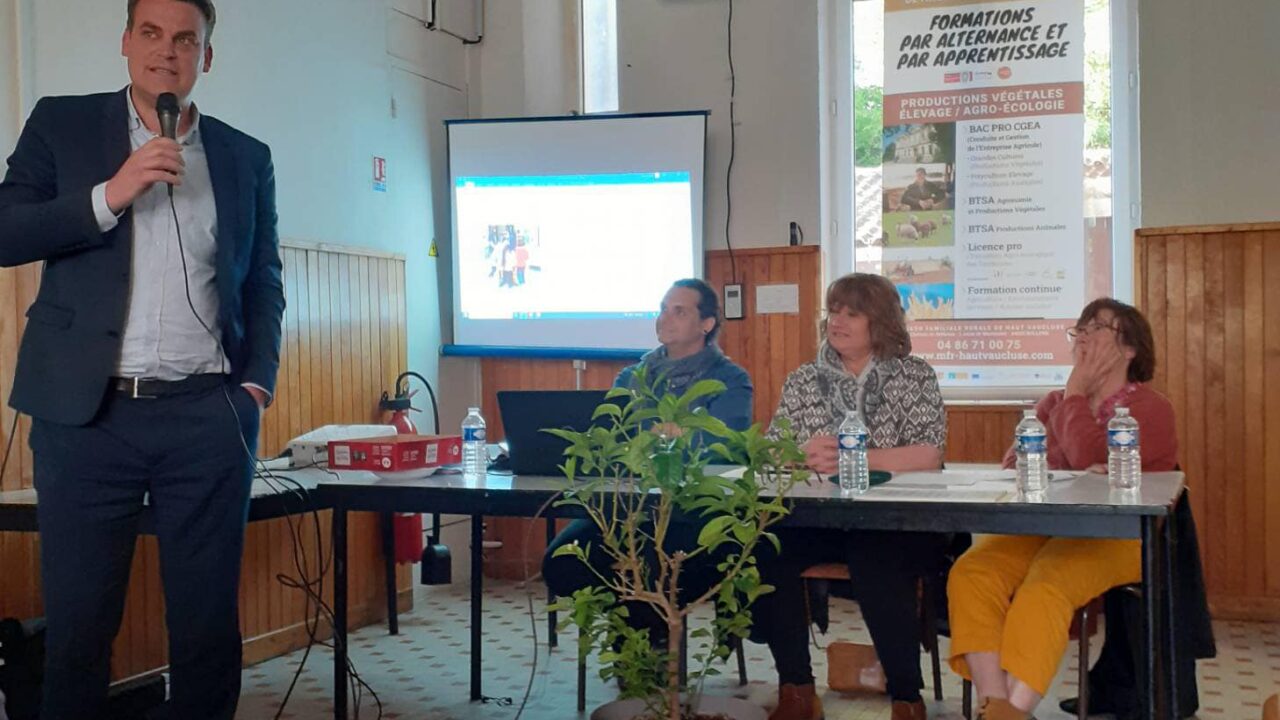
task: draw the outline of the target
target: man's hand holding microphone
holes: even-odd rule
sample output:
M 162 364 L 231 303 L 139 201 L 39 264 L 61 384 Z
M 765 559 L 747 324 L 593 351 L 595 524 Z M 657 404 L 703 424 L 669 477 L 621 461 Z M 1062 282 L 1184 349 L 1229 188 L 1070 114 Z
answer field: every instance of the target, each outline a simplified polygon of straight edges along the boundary
M 157 100 L 157 111 L 163 135 L 151 140 L 130 155 L 115 176 L 108 181 L 105 188 L 107 205 L 113 213 L 120 214 L 157 182 L 168 183 L 170 196 L 174 186 L 181 185 L 185 167 L 181 147 L 176 140 L 176 132 L 181 112 L 175 94 L 163 93 Z

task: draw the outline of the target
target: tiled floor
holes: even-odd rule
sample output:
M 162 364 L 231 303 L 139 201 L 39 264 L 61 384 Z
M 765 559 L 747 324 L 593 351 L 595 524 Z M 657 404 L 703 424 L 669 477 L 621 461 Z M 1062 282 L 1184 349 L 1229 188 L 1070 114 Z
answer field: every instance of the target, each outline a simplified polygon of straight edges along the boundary
M 385 626 L 367 627 L 352 635 L 352 656 L 358 672 L 377 694 L 385 719 L 461 720 L 515 718 L 528 689 L 528 697 L 521 717 L 530 720 L 561 720 L 579 717 L 575 711 L 575 654 L 570 644 L 547 655 L 542 588 L 536 588 L 533 603 L 538 619 L 537 671 L 530 685 L 533 650 L 528 597 L 522 585 L 492 580 L 486 587 L 484 689 L 495 700 L 485 703 L 469 703 L 468 592 L 464 584 L 418 589 L 414 611 L 401 617 L 401 636 L 387 636 Z M 1280 690 L 1280 624 L 1216 623 L 1219 658 L 1199 664 L 1201 719 L 1258 720 L 1264 698 Z M 246 669 L 239 720 L 273 719 L 303 653 L 299 652 Z M 331 653 L 318 647 L 312 651 L 294 694 L 281 718 L 331 718 Z M 770 707 L 776 695 L 774 666 L 765 646 L 747 645 L 749 685 L 738 688 L 733 668 L 708 681 L 709 692 L 741 696 Z M 824 696 L 828 720 L 871 720 L 889 717 L 888 702 L 883 696 L 844 697 L 828 690 Z M 832 634 L 818 639 L 824 644 L 833 637 L 868 643 L 855 603 L 833 600 Z M 1057 709 L 1057 696 L 1075 696 L 1075 658 L 1070 652 L 1048 697 L 1037 712 L 1039 720 L 1064 720 L 1069 717 Z M 944 702 L 931 704 L 931 717 L 959 717 L 960 681 L 944 665 Z M 588 677 L 588 709 L 614 698 L 614 688 L 595 676 L 594 663 Z M 358 717 L 378 718 L 378 708 L 366 692 Z M 825 653 L 814 651 L 814 667 L 820 686 L 826 677 Z M 926 685 L 930 677 L 925 656 Z

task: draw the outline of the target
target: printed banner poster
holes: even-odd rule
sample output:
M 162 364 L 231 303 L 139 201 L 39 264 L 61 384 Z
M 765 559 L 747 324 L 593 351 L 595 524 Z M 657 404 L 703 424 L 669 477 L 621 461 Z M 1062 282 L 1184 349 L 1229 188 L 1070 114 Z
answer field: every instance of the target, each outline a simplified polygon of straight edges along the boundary
M 1063 330 L 1073 323 L 1086 298 L 1084 199 L 1082 176 L 1084 117 L 1083 7 L 1081 0 L 962 2 L 955 0 L 886 0 L 885 42 L 882 272 L 897 284 L 911 323 L 915 352 L 939 368 L 943 384 L 1038 385 L 1065 379 L 1071 356 Z

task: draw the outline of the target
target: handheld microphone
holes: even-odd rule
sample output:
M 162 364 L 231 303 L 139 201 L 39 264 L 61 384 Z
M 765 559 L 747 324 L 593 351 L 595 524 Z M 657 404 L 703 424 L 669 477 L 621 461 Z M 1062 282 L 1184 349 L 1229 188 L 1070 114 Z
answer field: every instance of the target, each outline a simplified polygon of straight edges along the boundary
M 163 93 L 157 97 L 156 109 L 161 130 L 163 136 L 170 139 L 175 139 L 181 111 L 176 96 L 172 93 Z M 169 197 L 173 197 L 173 185 L 169 184 L 168 189 Z

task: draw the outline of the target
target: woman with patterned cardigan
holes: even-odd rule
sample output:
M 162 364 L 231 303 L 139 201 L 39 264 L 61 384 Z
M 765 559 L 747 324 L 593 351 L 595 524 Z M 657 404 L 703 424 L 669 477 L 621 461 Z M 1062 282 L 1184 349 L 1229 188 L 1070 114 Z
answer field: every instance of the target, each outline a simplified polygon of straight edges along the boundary
M 868 457 L 871 469 L 894 471 L 938 469 L 941 465 L 946 434 L 946 417 L 934 369 L 922 359 L 910 355 L 911 345 L 897 288 L 883 276 L 856 273 L 839 278 L 827 289 L 819 357 L 789 374 L 769 433 L 777 435 L 787 425 L 802 445 L 808 466 L 819 476 L 814 483 L 838 472 L 836 430 L 848 412 L 860 412 L 869 430 Z M 917 578 L 941 566 L 945 545 L 943 536 L 928 533 L 784 529 L 778 532 L 783 550 L 776 558 L 763 553 L 760 561 L 763 580 L 777 589 L 757 600 L 753 610 L 756 632 L 767 640 L 779 672 L 779 705 L 769 720 L 815 720 L 823 715 L 815 689 L 809 657 L 802 570 L 828 561 L 848 563 L 854 592 L 886 675 L 893 720 L 922 720 L 927 716 L 920 692 L 922 686 L 917 591 Z

